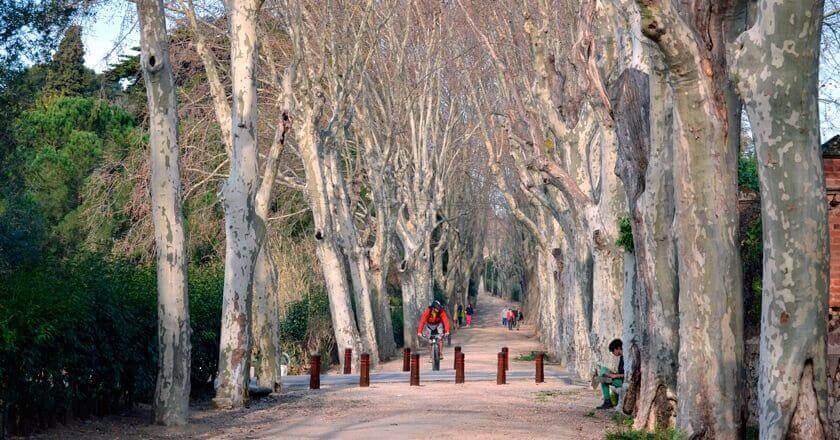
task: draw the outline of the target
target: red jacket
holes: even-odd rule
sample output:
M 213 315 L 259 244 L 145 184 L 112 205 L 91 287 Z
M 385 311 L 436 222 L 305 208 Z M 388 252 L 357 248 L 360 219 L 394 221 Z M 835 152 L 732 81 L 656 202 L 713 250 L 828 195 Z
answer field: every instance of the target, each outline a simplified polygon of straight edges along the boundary
M 417 332 L 422 333 L 426 324 L 432 325 L 436 325 L 442 322 L 444 325 L 444 333 L 450 333 L 450 323 L 446 312 L 443 308 L 438 312 L 431 307 L 427 307 L 421 316 Z

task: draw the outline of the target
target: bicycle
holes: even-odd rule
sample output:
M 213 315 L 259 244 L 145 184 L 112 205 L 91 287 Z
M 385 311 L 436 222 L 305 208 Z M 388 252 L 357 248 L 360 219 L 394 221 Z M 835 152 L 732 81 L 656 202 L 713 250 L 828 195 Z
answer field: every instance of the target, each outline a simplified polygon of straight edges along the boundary
M 425 338 L 429 341 L 431 345 L 430 352 L 432 360 L 432 371 L 440 371 L 441 351 L 441 341 L 444 335 L 440 335 L 437 331 L 437 329 L 433 329 L 430 333 L 429 337 Z

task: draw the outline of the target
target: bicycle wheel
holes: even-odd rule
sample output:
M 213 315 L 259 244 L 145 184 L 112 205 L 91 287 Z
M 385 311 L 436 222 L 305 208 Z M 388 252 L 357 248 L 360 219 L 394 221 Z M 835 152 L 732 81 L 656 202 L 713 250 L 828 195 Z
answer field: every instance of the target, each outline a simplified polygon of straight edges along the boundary
M 438 341 L 434 341 L 433 344 L 432 350 L 433 354 L 433 366 L 432 364 L 433 371 L 439 371 L 440 369 L 440 347 Z

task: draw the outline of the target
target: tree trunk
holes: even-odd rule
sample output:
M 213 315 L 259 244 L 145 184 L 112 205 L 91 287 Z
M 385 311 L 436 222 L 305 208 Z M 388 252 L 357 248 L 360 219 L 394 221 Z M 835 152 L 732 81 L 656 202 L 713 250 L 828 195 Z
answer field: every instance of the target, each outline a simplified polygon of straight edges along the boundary
M 423 343 L 417 336 L 420 314 L 430 305 L 434 298 L 431 265 L 429 259 L 418 256 L 403 272 L 400 276 L 403 302 L 404 346 L 410 347 L 414 350 L 420 348 Z
M 372 367 L 378 362 L 379 354 L 372 304 L 368 263 L 360 244 L 352 213 L 342 164 L 335 149 L 331 147 L 325 154 L 324 170 L 327 180 L 327 189 L 333 209 L 331 210 L 336 220 L 336 231 L 341 238 L 340 242 L 348 261 L 348 268 L 355 301 L 355 313 L 362 349 L 371 356 Z
M 393 217 L 388 219 L 384 218 L 388 213 L 377 207 L 377 217 L 376 242 L 370 252 L 370 261 L 369 265 L 371 280 L 371 299 L 374 309 L 374 324 L 375 324 L 380 357 L 383 361 L 391 358 L 396 352 L 396 345 L 390 307 L 390 301 L 387 286 L 387 280 L 391 253 L 391 238 L 394 234 Z
M 258 182 L 257 111 L 256 65 L 257 61 L 257 19 L 260 3 L 255 0 L 233 0 L 229 3 L 231 54 L 231 73 L 233 100 L 232 111 L 233 136 L 232 155 L 230 159 L 230 174 L 224 189 L 226 235 L 225 274 L 219 366 L 214 404 L 221 408 L 242 407 L 248 400 L 248 388 L 250 376 L 251 332 L 251 311 L 252 291 L 256 261 L 264 234 L 264 226 L 259 220 L 255 211 L 255 200 Z
M 615 173 L 617 158 L 617 139 L 613 127 L 601 126 L 598 147 L 601 151 L 594 155 L 600 158 L 597 163 L 594 200 L 598 203 L 594 209 L 590 209 L 587 237 L 592 243 L 593 262 L 592 269 L 592 307 L 589 331 L 589 341 L 593 358 L 590 362 L 590 369 L 584 379 L 591 378 L 592 363 L 598 363 L 612 365 L 616 364 L 615 357 L 609 352 L 608 345 L 613 339 L 620 338 L 622 331 L 622 296 L 624 289 L 624 250 L 616 245 L 618 234 L 618 219 L 627 216 L 626 196 L 622 182 Z
M 253 288 L 252 319 L 253 331 L 253 365 L 258 385 L 279 392 L 281 387 L 281 357 L 282 349 L 280 345 L 280 307 L 277 289 L 279 275 L 269 247 L 264 243 L 259 252 L 256 264 Z
M 351 303 L 350 292 L 351 287 L 346 277 L 344 257 L 338 245 L 326 237 L 317 241 L 316 252 L 324 275 L 334 330 L 335 341 L 340 353 L 346 348 L 352 348 L 352 361 L 354 370 L 358 370 L 359 364 L 359 355 L 363 349 L 353 313 L 353 308 Z M 339 356 L 341 367 L 344 368 L 345 361 L 344 356 Z
M 377 339 L 379 346 L 380 360 L 384 361 L 390 359 L 396 352 L 396 343 L 394 337 L 394 331 L 392 322 L 389 297 L 387 287 L 388 262 L 386 260 L 371 271 L 373 280 L 371 296 L 374 307 L 375 318 L 374 323 L 376 327 Z
M 281 357 L 282 349 L 280 343 L 280 304 L 278 293 L 279 270 L 266 240 L 263 239 L 257 257 L 253 287 L 252 320 L 252 333 L 254 337 L 254 345 L 252 351 L 252 357 L 258 386 L 279 392 L 281 385 Z M 260 222 L 264 225 L 268 224 L 279 160 L 285 148 L 287 136 L 291 128 L 290 116 L 293 98 L 292 85 L 296 72 L 294 64 L 285 70 L 282 81 L 284 97 L 273 141 L 265 161 L 262 179 L 255 197 L 255 212 Z
M 638 356 L 636 360 L 628 360 L 626 370 L 630 372 L 628 395 L 625 399 L 625 412 L 634 414 L 634 426 L 638 429 L 656 430 L 673 427 L 676 403 L 676 365 L 678 341 L 677 292 L 675 244 L 671 228 L 674 212 L 671 142 L 672 116 L 673 110 L 670 92 L 659 63 L 653 63 L 651 76 L 634 69 L 627 69 L 613 86 L 611 92 L 619 142 L 619 160 L 615 169 L 624 182 L 630 206 L 636 271 L 636 287 L 630 302 L 634 323 L 632 331 L 624 340 L 628 358 Z
M 826 365 L 825 355 L 826 325 L 825 319 L 828 290 L 828 221 L 820 143 L 818 103 L 818 72 L 823 5 L 821 0 L 797 1 L 764 0 L 759 2 L 756 24 L 736 41 L 733 74 L 745 103 L 755 140 L 762 201 L 763 253 L 763 287 L 758 392 L 760 437 L 767 439 L 822 439 L 828 437 Z
M 341 248 L 333 214 L 335 208 L 330 199 L 327 176 L 325 176 L 324 147 L 315 126 L 316 109 L 305 104 L 302 113 L 301 125 L 298 131 L 298 146 L 306 175 L 307 189 L 307 196 L 312 212 L 315 226 L 316 252 L 323 273 L 331 311 L 335 340 L 340 351 L 346 348 L 352 348 L 354 366 L 358 367 L 358 361 L 362 346 L 351 302 L 351 287 L 347 274 L 347 265 Z M 345 357 L 339 356 L 343 368 Z
M 191 345 L 187 277 L 187 263 L 180 183 L 177 108 L 174 80 L 170 63 L 163 2 L 159 0 L 138 0 L 137 6 L 141 35 L 141 65 L 147 96 L 149 115 L 152 217 L 155 232 L 158 299 L 158 370 L 154 401 L 154 423 L 166 425 L 186 425 L 189 415 Z
M 739 104 L 726 77 L 723 46 L 734 26 L 726 20 L 734 16 L 728 5 L 705 5 L 685 12 L 686 21 L 672 2 L 638 0 L 643 16 L 642 29 L 661 49 L 668 69 L 675 103 L 674 164 L 676 215 L 674 223 L 677 245 L 679 287 L 679 367 L 677 375 L 677 426 L 692 438 L 738 438 L 742 429 L 743 407 L 741 393 L 743 354 L 743 324 L 740 261 L 738 246 L 737 161 L 740 125 Z

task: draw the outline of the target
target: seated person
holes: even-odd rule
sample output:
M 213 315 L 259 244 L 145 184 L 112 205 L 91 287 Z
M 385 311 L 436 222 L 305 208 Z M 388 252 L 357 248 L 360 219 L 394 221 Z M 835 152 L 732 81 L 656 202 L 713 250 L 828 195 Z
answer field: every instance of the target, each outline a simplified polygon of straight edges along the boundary
M 592 382 L 593 386 L 600 384 L 604 400 L 603 404 L 595 409 L 608 409 L 613 407 L 611 396 L 610 385 L 617 388 L 621 388 L 623 384 L 624 374 L 623 345 L 621 339 L 616 339 L 611 341 L 608 347 L 609 351 L 615 356 L 619 358 L 618 368 L 616 373 L 611 372 L 607 367 L 601 366 L 598 373 L 594 374 Z

